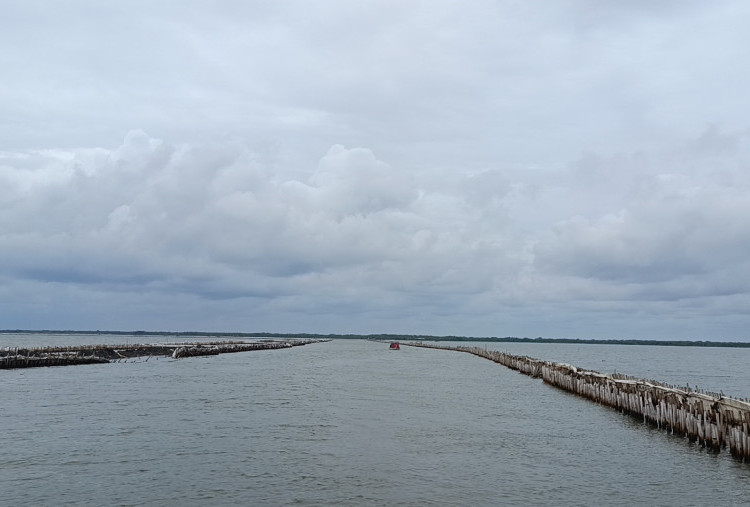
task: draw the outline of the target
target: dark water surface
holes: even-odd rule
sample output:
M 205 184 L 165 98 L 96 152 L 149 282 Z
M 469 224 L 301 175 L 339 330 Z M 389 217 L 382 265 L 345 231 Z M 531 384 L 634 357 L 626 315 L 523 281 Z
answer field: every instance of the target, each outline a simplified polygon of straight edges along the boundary
M 174 360 L 162 358 L 132 363 L 0 371 L 5 398 L 0 416 L 0 504 L 161 505 L 229 504 L 276 505 L 742 505 L 750 502 L 750 464 L 737 463 L 725 453 L 716 455 L 612 410 L 575 397 L 493 363 L 467 354 L 407 347 L 389 352 L 387 345 L 350 339 L 293 348 Z M 679 384 L 687 382 L 741 396 L 750 395 L 746 368 L 750 354 L 746 349 L 715 349 L 537 344 L 488 344 L 493 348 L 609 372 L 615 370 Z

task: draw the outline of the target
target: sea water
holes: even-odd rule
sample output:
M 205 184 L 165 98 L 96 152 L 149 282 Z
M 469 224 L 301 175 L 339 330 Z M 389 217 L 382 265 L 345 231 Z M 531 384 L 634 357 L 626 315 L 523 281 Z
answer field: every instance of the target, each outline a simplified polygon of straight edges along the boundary
M 0 419 L 0 505 L 229 505 L 742 505 L 750 501 L 750 465 L 733 460 L 726 451 L 716 455 L 634 418 L 559 390 L 487 360 L 463 353 L 406 347 L 391 352 L 387 344 L 356 340 L 337 340 L 294 348 L 182 359 L 154 358 L 125 363 L 0 371 L 4 395 Z M 750 360 L 749 349 L 493 343 L 487 347 L 606 372 L 618 371 L 681 385 L 687 383 L 737 396 L 750 396 L 746 366 Z M 38 336 L 21 338 L 53 346 L 74 338 Z M 122 343 L 123 337 L 79 337 L 82 341 Z

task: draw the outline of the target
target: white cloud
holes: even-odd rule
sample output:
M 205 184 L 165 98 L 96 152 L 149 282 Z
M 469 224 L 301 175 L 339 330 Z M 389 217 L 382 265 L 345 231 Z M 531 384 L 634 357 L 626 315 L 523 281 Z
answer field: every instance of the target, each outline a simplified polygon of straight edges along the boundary
M 744 137 L 711 130 L 678 151 L 606 158 L 589 156 L 545 183 L 537 172 L 489 171 L 455 176 L 447 181 L 428 179 L 429 173 L 409 173 L 380 160 L 369 149 L 333 146 L 303 182 L 265 168 L 249 150 L 239 145 L 173 146 L 138 131 L 129 133 L 119 148 L 4 154 L 4 176 L 15 183 L 12 194 L 24 199 L 6 200 L 0 251 L 4 277 L 13 283 L 77 288 L 77 293 L 139 294 L 165 305 L 183 296 L 233 305 L 249 298 L 261 306 L 301 315 L 329 315 L 342 320 L 348 315 L 394 315 L 393 327 L 418 332 L 405 309 L 411 308 L 416 319 L 477 320 L 477 330 L 500 324 L 508 315 L 552 304 L 560 310 L 625 312 L 657 301 L 665 312 L 681 311 L 686 302 L 714 297 L 748 298 L 740 279 L 749 273 L 745 253 L 750 245 Z

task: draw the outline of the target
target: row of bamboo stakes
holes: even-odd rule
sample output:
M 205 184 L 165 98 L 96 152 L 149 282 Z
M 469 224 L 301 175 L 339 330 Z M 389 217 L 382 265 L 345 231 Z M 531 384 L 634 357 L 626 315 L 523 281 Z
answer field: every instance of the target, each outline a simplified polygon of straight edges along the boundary
M 467 352 L 490 360 L 535 378 L 541 378 L 545 383 L 632 415 L 642 417 L 644 422 L 653 424 L 674 434 L 685 436 L 689 440 L 716 452 L 728 447 L 732 456 L 750 463 L 750 402 L 714 393 L 708 393 L 694 390 L 688 387 L 675 387 L 655 381 L 638 379 L 620 374 L 605 374 L 568 365 L 474 347 L 446 347 L 416 343 L 411 345 L 437 349 Z
M 6 347 L 0 350 L 0 369 L 8 369 L 53 366 L 60 366 L 117 362 L 127 359 L 139 357 L 170 356 L 174 358 L 215 355 L 226 353 L 288 348 L 327 340 L 301 339 L 291 339 L 289 340 L 267 340 L 252 342 L 226 341 L 216 342 L 202 342 L 159 344 L 84 345 L 74 346 L 26 348 L 20 347 Z

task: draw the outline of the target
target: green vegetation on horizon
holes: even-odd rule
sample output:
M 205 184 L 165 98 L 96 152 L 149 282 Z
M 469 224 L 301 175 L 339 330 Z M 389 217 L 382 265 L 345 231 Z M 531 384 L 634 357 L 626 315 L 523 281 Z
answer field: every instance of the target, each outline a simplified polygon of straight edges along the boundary
M 646 345 L 708 347 L 725 347 L 750 348 L 750 342 L 675 340 L 617 339 L 589 339 L 555 338 L 481 337 L 385 334 L 326 334 L 304 333 L 280 333 L 258 332 L 249 333 L 237 332 L 206 332 L 194 331 L 180 332 L 158 331 L 115 331 L 45 330 L 0 330 L 1 334 L 60 334 L 150 336 L 161 336 L 184 337 L 188 336 L 205 337 L 271 338 L 339 339 L 357 339 L 399 341 L 442 341 L 475 342 L 540 343 L 587 344 L 622 345 Z

